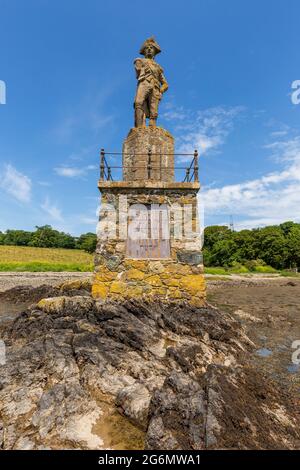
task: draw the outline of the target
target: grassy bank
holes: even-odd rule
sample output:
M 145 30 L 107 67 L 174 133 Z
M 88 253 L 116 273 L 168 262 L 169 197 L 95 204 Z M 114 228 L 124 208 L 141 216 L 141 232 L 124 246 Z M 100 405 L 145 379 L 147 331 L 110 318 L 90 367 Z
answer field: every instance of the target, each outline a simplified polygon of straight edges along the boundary
M 205 267 L 205 274 L 209 274 L 219 276 L 229 276 L 232 274 L 246 275 L 257 274 L 273 275 L 275 274 L 286 277 L 300 277 L 300 273 L 297 273 L 289 271 L 284 271 L 276 270 L 269 266 L 259 266 L 255 269 L 251 270 L 248 269 L 244 266 L 238 268 L 232 267 L 233 268 L 215 267 Z
M 43 248 L 12 246 L 8 246 L 0 245 L 0 272 L 8 272 L 10 271 L 21 272 L 27 271 L 32 272 L 44 272 L 48 271 L 59 272 L 86 272 L 93 271 L 93 255 L 81 250 L 73 249 L 47 248 Z M 251 271 L 241 264 L 230 268 L 218 267 L 205 267 L 205 273 L 220 276 L 227 276 L 231 274 L 278 274 L 289 277 L 296 277 L 300 275 L 289 271 L 277 271 L 273 268 L 269 266 L 257 266 Z
M 39 272 L 52 271 L 56 272 L 71 271 L 75 271 L 84 272 L 93 270 L 93 256 L 90 254 L 80 250 L 70 249 L 46 248 L 23 247 L 13 246 L 0 246 L 0 271 L 4 272 L 11 271 L 21 271 Z

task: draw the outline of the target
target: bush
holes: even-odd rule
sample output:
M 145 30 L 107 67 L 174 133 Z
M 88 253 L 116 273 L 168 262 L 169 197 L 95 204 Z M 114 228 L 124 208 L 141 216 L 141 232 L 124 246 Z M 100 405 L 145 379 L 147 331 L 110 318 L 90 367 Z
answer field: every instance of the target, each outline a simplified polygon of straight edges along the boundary
M 227 275 L 229 274 L 227 270 L 225 268 L 219 267 L 205 267 L 205 274 L 220 275 Z
M 263 266 L 258 266 L 260 265 L 256 266 L 253 272 L 258 273 L 275 273 L 278 271 L 272 267 L 267 265 Z
M 265 266 L 266 264 L 263 260 L 259 259 L 254 259 L 256 260 L 249 260 L 244 263 L 246 267 L 249 271 L 255 271 L 256 269 L 256 268 Z
M 229 270 L 229 272 L 239 274 L 247 273 L 250 271 L 245 266 L 237 262 L 233 262 L 230 267 Z

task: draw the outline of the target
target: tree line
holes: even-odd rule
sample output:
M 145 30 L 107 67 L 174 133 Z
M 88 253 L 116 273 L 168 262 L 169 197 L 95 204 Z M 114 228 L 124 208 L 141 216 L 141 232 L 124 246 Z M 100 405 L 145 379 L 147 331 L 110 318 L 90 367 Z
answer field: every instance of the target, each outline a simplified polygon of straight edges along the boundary
M 59 248 L 76 249 L 84 250 L 90 253 L 94 253 L 96 246 L 96 234 L 90 232 L 83 234 L 78 237 L 75 237 L 67 233 L 61 232 L 52 228 L 49 224 L 42 226 L 36 226 L 36 231 L 12 230 L 8 230 L 5 232 L 0 232 L 0 245 L 28 246 L 31 247 Z
M 233 231 L 226 226 L 210 226 L 205 228 L 204 235 L 204 245 L 203 249 L 204 259 L 205 266 L 215 266 L 230 267 L 239 264 L 246 266 L 250 270 L 256 266 L 263 265 L 268 265 L 276 269 L 288 269 L 300 267 L 300 224 L 288 221 L 279 225 L 269 226 L 249 230 Z
M 250 269 L 260 266 L 268 265 L 276 269 L 287 269 L 300 267 L 300 224 L 289 221 L 278 225 L 248 230 L 232 231 L 226 226 L 210 226 L 205 228 L 203 253 L 204 257 L 204 264 L 209 267 L 214 266 L 231 267 L 240 264 Z M 8 245 L 38 247 L 79 249 L 94 253 L 96 246 L 96 235 L 90 232 L 83 234 L 78 237 L 53 229 L 49 224 L 44 226 L 37 226 L 35 231 L 9 230 L 0 233 L 0 245 Z

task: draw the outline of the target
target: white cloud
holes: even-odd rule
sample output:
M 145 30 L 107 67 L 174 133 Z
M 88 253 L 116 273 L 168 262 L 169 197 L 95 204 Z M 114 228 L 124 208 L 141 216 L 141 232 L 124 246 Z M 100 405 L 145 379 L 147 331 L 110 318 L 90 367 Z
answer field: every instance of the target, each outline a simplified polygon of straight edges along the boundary
M 187 115 L 183 107 L 176 107 L 176 108 L 170 103 L 166 103 L 165 106 L 166 111 L 164 112 L 163 112 L 162 116 L 165 120 L 170 121 L 177 120 L 182 121 L 182 120 L 187 118 Z
M 32 184 L 31 179 L 27 176 L 18 171 L 11 165 L 7 163 L 1 177 L 0 187 L 10 195 L 19 201 L 24 202 L 29 202 L 31 198 L 31 190 Z
M 286 141 L 277 141 L 265 147 L 271 149 L 277 162 L 282 164 L 283 168 L 280 171 L 269 173 L 259 178 L 231 185 L 227 185 L 220 188 L 213 188 L 204 190 L 201 194 L 204 205 L 206 216 L 227 216 L 231 214 L 238 216 L 242 221 L 236 224 L 237 228 L 247 228 L 280 223 L 286 220 L 296 220 L 300 221 L 300 193 L 299 189 L 300 177 L 300 136 Z
M 78 168 L 80 167 L 62 166 L 54 168 L 54 171 L 60 176 L 71 178 L 73 178 L 82 177 L 86 175 L 88 171 L 95 170 L 97 170 L 98 167 L 95 165 L 89 165 L 84 167 Z
M 64 166 L 60 166 L 62 167 L 58 167 L 54 168 L 54 171 L 60 176 L 68 177 L 70 178 L 79 177 L 84 175 L 86 171 L 85 168 L 70 167 Z
M 278 130 L 280 131 L 275 131 L 271 132 L 270 136 L 271 135 L 273 137 L 282 137 L 288 134 L 288 131 L 286 130 Z
M 98 166 L 96 165 L 89 165 L 85 168 L 87 168 L 87 170 L 97 170 L 98 168 Z
M 175 126 L 174 131 L 176 138 L 178 149 L 178 153 L 192 153 L 196 147 L 201 155 L 213 150 L 216 151 L 224 143 L 226 138 L 232 129 L 235 118 L 245 109 L 240 106 L 228 108 L 219 106 L 202 110 L 196 112 L 186 111 L 182 108 L 176 108 L 168 103 L 167 110 L 162 116 L 167 120 L 175 122 Z M 179 160 L 185 160 L 184 157 Z
M 40 207 L 45 211 L 47 215 L 48 215 L 54 220 L 59 221 L 63 221 L 63 219 L 61 211 L 57 206 L 51 203 L 48 197 L 47 197 L 44 202 Z

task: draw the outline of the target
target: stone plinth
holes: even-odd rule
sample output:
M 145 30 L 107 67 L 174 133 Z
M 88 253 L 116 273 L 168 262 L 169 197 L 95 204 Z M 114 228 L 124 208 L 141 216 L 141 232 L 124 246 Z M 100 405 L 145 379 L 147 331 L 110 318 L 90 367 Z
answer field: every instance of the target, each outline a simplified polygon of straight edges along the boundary
M 149 180 L 160 181 L 174 181 L 174 140 L 170 133 L 162 128 L 158 127 L 140 127 L 131 129 L 123 144 L 123 181 L 145 181 Z M 151 162 L 150 160 L 151 169 L 148 169 L 148 150 L 151 149 Z
M 116 223 L 116 230 L 107 236 L 102 227 L 98 234 L 98 241 L 95 258 L 95 271 L 92 291 L 94 298 L 121 300 L 135 298 L 141 298 L 147 300 L 184 300 L 196 306 L 204 306 L 206 291 L 203 270 L 203 261 L 201 251 L 201 242 L 198 225 L 197 194 L 199 187 L 199 183 L 157 182 L 148 181 L 144 183 L 139 181 L 125 182 L 100 181 L 98 185 L 102 195 L 101 200 L 102 207 L 99 218 L 107 217 L 107 208 L 112 211 L 107 223 L 108 230 Z M 161 251 L 161 258 L 154 255 L 142 258 L 135 258 L 128 249 L 128 231 L 122 227 L 122 223 L 128 220 L 130 209 L 135 203 L 147 207 L 154 205 L 166 208 L 168 213 L 169 251 Z M 192 224 L 188 231 L 184 225 L 182 234 L 177 232 L 179 224 L 178 214 L 184 216 L 184 210 L 191 206 Z

